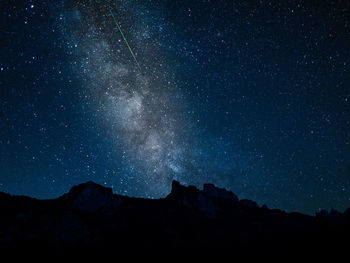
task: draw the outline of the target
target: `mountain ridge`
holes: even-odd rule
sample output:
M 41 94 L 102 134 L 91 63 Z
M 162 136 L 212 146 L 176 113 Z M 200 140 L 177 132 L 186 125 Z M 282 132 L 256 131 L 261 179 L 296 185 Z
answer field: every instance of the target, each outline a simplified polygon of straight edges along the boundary
M 54 199 L 41 200 L 23 196 L 14 196 L 0 192 L 0 250 L 6 251 L 27 250 L 33 251 L 44 247 L 53 254 L 84 253 L 96 253 L 117 247 L 123 252 L 131 249 L 146 250 L 161 249 L 161 251 L 183 251 L 192 250 L 231 253 L 266 251 L 274 247 L 281 251 L 300 251 L 324 248 L 333 250 L 342 249 L 342 241 L 350 234 L 350 208 L 342 214 L 333 209 L 329 212 L 324 210 L 313 216 L 295 212 L 287 212 L 277 209 L 269 209 L 266 205 L 260 206 L 252 200 L 240 199 L 231 191 L 205 183 L 202 190 L 192 186 L 185 186 L 176 181 L 172 182 L 171 192 L 164 198 L 156 199 L 136 198 L 116 194 L 109 188 L 90 181 L 72 187 L 69 192 Z

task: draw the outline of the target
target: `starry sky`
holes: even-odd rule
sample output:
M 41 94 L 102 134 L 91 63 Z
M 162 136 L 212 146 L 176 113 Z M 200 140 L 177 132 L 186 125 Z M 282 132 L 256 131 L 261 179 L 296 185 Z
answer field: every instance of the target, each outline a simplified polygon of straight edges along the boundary
M 90 180 L 113 188 L 116 193 L 133 196 L 155 198 L 164 197 L 169 193 L 172 179 L 199 187 L 207 181 L 231 190 L 241 198 L 248 198 L 270 207 L 312 214 L 320 209 L 335 208 L 343 212 L 350 204 L 350 1 L 308 1 L 296 0 L 276 1 L 198 0 L 194 1 L 160 0 L 78 0 L 42 1 L 4 0 L 0 5 L 0 191 L 40 198 L 54 198 L 68 191 L 73 185 Z

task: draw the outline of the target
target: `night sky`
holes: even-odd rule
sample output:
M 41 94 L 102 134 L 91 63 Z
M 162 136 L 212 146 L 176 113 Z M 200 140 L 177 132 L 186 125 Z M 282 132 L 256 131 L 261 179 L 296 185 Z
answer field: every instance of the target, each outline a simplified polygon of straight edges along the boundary
M 191 1 L 159 0 L 95 0 L 26 1 L 4 0 L 0 5 L 0 191 L 40 198 L 54 198 L 68 191 L 73 185 L 90 180 L 113 188 L 114 192 L 125 195 L 158 198 L 168 195 L 173 180 L 198 186 L 208 182 L 230 189 L 241 198 L 248 198 L 270 207 L 312 214 L 320 209 L 335 208 L 342 211 L 350 206 L 350 1 L 245 1 L 195 0 Z M 115 22 L 119 25 L 130 47 L 126 43 Z

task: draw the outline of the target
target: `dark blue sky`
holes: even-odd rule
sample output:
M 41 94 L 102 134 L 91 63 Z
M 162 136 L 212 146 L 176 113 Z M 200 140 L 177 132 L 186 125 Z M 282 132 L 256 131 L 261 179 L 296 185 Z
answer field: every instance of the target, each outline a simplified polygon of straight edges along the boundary
M 249 198 L 267 206 L 308 213 L 333 207 L 342 210 L 350 206 L 350 73 L 350 5 L 348 1 L 145 1 L 138 0 L 96 1 L 24 1 L 1 1 L 0 39 L 0 191 L 42 198 L 54 198 L 66 192 L 72 185 L 90 180 L 113 187 L 116 193 L 138 196 L 155 197 L 165 196 L 169 192 L 171 180 L 176 179 L 185 184 L 200 185 L 208 181 L 231 190 L 241 198 Z M 112 17 L 112 11 L 141 67 L 140 71 Z

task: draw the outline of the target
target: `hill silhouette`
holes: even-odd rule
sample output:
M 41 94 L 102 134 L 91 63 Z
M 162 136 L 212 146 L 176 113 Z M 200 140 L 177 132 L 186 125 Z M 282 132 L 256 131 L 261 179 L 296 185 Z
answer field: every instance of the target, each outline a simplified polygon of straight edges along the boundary
M 346 251 L 346 245 L 343 241 L 350 235 L 350 208 L 343 213 L 335 211 L 322 211 L 313 216 L 296 213 L 289 213 L 276 209 L 270 209 L 266 206 L 259 207 L 254 201 L 245 199 L 241 200 L 233 193 L 210 184 L 205 184 L 202 191 L 193 186 L 184 186 L 173 180 L 171 193 L 167 197 L 159 199 L 150 199 L 136 198 L 114 194 L 111 189 L 90 181 L 73 187 L 69 192 L 56 199 L 46 200 L 39 200 L 23 196 L 14 196 L 0 192 L 0 249 L 2 253 L 15 253 L 19 251 L 48 253 L 52 255 L 85 254 L 121 254 L 127 251 L 144 251 L 162 253 L 175 253 L 190 252 L 238 255 L 246 253 L 280 253 L 313 252 L 318 253 Z

